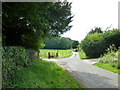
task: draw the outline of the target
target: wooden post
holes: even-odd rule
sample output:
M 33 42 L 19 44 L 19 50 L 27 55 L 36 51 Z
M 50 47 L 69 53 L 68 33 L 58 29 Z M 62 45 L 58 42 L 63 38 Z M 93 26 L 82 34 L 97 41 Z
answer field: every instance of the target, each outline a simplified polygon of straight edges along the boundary
M 48 59 L 50 59 L 50 52 L 48 52 Z
M 56 53 L 56 57 L 58 57 L 58 53 Z
M 58 57 L 58 51 L 57 49 L 56 57 Z

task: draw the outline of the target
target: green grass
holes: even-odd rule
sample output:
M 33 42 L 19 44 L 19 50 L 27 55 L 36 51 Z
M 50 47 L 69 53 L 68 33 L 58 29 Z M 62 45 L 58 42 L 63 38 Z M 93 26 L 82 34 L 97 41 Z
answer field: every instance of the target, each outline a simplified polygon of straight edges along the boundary
M 40 49 L 40 58 L 48 58 L 48 52 L 50 52 L 50 54 L 55 56 L 55 55 L 57 52 L 57 50 L 53 49 Z M 70 57 L 73 53 L 72 54 L 71 50 L 58 50 L 58 55 L 60 56 L 56 57 L 52 57 L 55 58 L 63 58 Z
M 107 51 L 109 52 L 103 55 L 105 56 L 100 57 L 100 61 L 97 63 L 95 65 L 102 68 L 113 72 L 116 73 L 120 74 L 120 64 L 117 63 L 119 63 L 118 56 L 120 56 L 120 52 L 119 54 L 117 50 L 116 52 L 114 51 Z
M 120 74 L 120 69 L 116 68 L 117 67 L 112 67 L 110 63 L 96 63 L 95 65 L 98 67 L 111 71 L 115 73 L 116 73 Z
M 81 51 L 79 52 L 80 58 L 81 59 L 90 59 L 90 57 L 89 57 L 84 53 L 86 52 Z
M 64 69 L 53 62 L 46 61 L 42 60 L 37 60 L 33 62 L 34 63 L 29 66 L 30 67 L 24 68 L 20 68 L 18 72 L 17 73 L 16 77 L 13 79 L 13 83 L 12 87 L 15 88 L 83 88 L 81 84 L 75 79 L 67 72 Z

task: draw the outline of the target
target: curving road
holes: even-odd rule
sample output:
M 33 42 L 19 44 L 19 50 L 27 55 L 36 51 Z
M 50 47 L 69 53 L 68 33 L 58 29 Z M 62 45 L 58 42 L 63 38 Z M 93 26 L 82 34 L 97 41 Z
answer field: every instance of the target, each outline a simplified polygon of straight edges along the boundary
M 86 61 L 84 60 L 79 59 L 79 57 L 78 53 L 74 52 L 73 51 L 73 55 L 71 57 L 62 59 L 46 59 L 44 60 L 52 61 L 56 62 L 56 63 L 64 68 L 73 76 L 82 84 L 87 88 L 118 88 L 118 74 L 102 69 L 93 65 L 91 65 L 97 61 L 97 59 L 92 61 L 91 59 L 91 61 L 87 60 Z M 120 78 L 120 75 L 119 76 Z

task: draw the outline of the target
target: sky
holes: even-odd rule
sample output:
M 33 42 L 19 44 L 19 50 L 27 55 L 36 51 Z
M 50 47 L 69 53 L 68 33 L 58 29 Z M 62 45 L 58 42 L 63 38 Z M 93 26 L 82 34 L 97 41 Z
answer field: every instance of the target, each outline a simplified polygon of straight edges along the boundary
M 107 27 L 111 27 L 108 29 L 118 28 L 118 3 L 120 0 L 68 0 L 66 1 L 72 2 L 72 6 L 71 11 L 73 16 L 74 14 L 74 18 L 71 20 L 73 20 L 70 24 L 70 25 L 74 25 L 73 26 L 70 31 L 68 31 L 61 36 L 66 37 L 68 37 L 72 39 L 73 40 L 78 40 L 79 42 L 84 39 L 87 34 L 90 30 L 95 28 L 96 27 L 101 27 L 103 31 L 106 30 Z

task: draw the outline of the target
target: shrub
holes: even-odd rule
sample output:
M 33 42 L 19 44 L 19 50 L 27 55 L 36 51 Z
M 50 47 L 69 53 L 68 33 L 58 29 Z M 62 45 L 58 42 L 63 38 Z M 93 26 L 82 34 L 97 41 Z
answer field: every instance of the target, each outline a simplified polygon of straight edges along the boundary
M 18 71 L 20 67 L 24 67 L 28 66 L 31 61 L 27 56 L 26 51 L 27 50 L 22 47 L 18 47 L 12 46 L 13 47 L 7 46 L 9 47 L 3 47 L 2 50 L 2 71 L 3 77 L 2 75 L 3 79 L 3 87 L 7 87 L 11 85 L 11 81 L 15 76 L 16 71 L 17 73 L 17 69 Z
M 32 49 L 26 49 L 26 51 L 27 57 L 31 60 L 35 58 L 34 55 L 36 51 Z
M 118 48 L 120 45 L 120 30 L 118 29 L 112 29 L 114 30 L 110 30 L 104 33 L 103 36 L 105 40 L 107 47 L 110 47 L 108 46 L 114 44 L 117 49 L 118 49 Z
M 88 34 L 86 38 L 82 41 L 81 42 L 80 46 L 86 54 L 87 56 L 92 57 L 98 57 L 104 53 L 106 53 L 106 50 L 109 46 L 110 45 L 114 44 L 116 48 L 116 51 L 120 45 L 120 37 L 119 39 L 120 35 L 120 30 L 118 29 L 114 29 L 112 30 L 106 31 L 103 33 L 96 33 Z
M 102 32 L 101 27 L 94 27 L 96 28 L 92 29 L 91 30 L 87 35 L 87 36 L 91 34 L 98 33 L 103 33 L 103 30 Z
M 91 34 L 88 36 L 82 41 L 81 42 L 81 46 L 83 50 L 86 54 L 87 56 L 91 57 L 95 58 L 93 57 L 98 57 L 102 54 L 104 53 L 106 48 L 104 39 L 102 34 L 100 33 L 93 33 L 95 34 Z
M 118 64 L 118 50 L 116 53 L 116 49 L 114 45 L 110 45 L 108 49 L 107 50 L 108 52 L 102 56 L 101 57 L 99 62 L 102 63 L 108 63 L 113 67 L 115 67 L 119 69 L 120 68 L 120 64 Z

